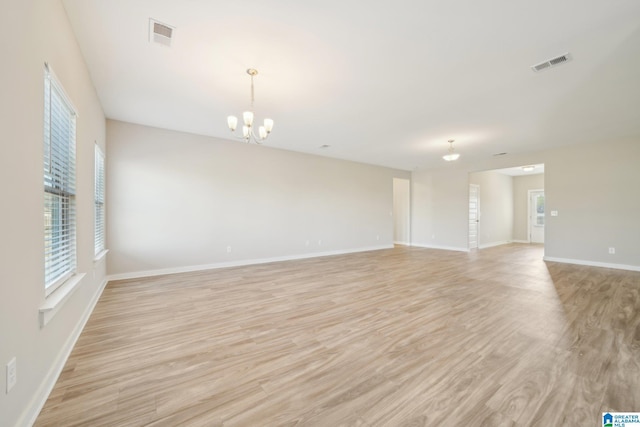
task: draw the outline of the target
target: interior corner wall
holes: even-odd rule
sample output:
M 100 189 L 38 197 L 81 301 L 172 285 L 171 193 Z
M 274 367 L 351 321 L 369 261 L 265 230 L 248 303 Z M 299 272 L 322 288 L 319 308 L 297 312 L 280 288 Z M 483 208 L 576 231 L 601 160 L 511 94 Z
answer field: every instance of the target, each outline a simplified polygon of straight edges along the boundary
M 212 267 L 389 247 L 393 246 L 393 177 L 410 178 L 409 172 L 260 146 L 109 120 L 106 125 L 109 150 L 107 173 L 108 271 L 114 277 L 129 277 Z
M 105 148 L 105 118 L 87 69 L 62 5 L 59 0 L 11 0 L 4 2 L 0 19 L 0 47 L 4 61 L 0 69 L 0 117 L 2 133 L 2 154 L 0 158 L 0 172 L 5 183 L 3 195 L 7 208 L 1 210 L 3 233 L 0 249 L 0 364 L 2 368 L 0 399 L 0 426 L 26 426 L 31 424 L 53 385 L 70 349 L 105 282 L 105 262 L 94 263 L 93 225 L 94 142 Z M 76 213 L 77 267 L 79 273 L 87 273 L 75 291 L 45 327 L 39 327 L 39 310 L 45 300 L 44 275 L 43 180 L 44 62 L 50 65 L 76 108 L 78 115 L 76 134 Z M 5 365 L 16 357 L 17 383 L 8 394 L 5 390 Z
M 394 243 L 405 245 L 410 245 L 410 179 L 393 178 L 393 206 L 394 228 Z
M 530 190 L 544 190 L 544 174 L 535 174 L 531 175 L 517 176 L 513 178 L 513 192 L 514 210 L 513 233 L 513 240 L 519 242 L 530 242 L 528 226 L 529 208 L 528 203 Z
M 479 248 L 494 246 L 507 243 L 513 240 L 514 205 L 513 190 L 513 177 L 493 171 L 470 173 L 469 178 L 470 183 L 479 185 L 479 201 L 480 215 L 478 243 Z

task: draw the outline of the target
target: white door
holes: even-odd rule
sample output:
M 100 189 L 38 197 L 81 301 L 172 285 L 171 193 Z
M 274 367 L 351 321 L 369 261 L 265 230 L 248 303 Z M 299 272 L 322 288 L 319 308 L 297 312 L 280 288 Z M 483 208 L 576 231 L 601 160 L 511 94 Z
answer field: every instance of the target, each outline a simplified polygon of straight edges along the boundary
M 543 190 L 529 190 L 529 221 L 530 243 L 544 243 L 545 208 L 545 198 Z
M 397 244 L 410 245 L 410 181 L 407 179 L 393 178 L 393 206 L 394 228 L 394 243 Z
M 471 249 L 478 248 L 479 222 L 479 186 L 475 184 L 470 184 L 469 191 L 469 248 Z

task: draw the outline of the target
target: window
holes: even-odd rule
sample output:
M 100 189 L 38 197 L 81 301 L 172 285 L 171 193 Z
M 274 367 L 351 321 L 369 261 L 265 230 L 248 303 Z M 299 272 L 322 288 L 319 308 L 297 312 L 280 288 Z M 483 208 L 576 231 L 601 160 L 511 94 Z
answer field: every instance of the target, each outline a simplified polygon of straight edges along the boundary
M 544 194 L 539 194 L 535 196 L 536 210 L 536 225 L 540 226 L 544 226 L 545 205 L 545 201 Z
M 64 91 L 49 68 L 45 64 L 44 95 L 44 228 L 45 288 L 48 295 L 76 272 L 76 228 L 75 205 L 75 184 L 76 114 Z
M 95 206 L 94 211 L 94 234 L 95 256 L 97 256 L 105 250 L 105 184 L 104 155 L 96 143 L 95 148 L 95 169 L 94 192 L 94 202 Z

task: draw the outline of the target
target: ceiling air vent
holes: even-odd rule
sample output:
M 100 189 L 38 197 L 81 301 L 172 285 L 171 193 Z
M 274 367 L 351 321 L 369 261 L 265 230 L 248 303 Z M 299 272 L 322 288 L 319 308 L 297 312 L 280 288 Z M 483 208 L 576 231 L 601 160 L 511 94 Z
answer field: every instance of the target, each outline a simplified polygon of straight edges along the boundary
M 149 41 L 161 44 L 167 46 L 171 46 L 172 37 L 175 28 L 150 18 L 149 23 Z
M 534 72 L 538 72 L 548 68 L 555 67 L 568 61 L 572 58 L 569 53 L 564 53 L 566 54 L 561 55 L 532 66 L 531 67 Z

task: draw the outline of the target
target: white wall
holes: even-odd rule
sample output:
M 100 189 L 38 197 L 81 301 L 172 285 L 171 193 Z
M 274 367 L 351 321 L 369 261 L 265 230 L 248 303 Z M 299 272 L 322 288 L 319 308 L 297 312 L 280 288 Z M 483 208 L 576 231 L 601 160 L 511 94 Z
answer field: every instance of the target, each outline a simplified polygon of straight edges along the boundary
M 621 268 L 640 269 L 640 228 L 637 219 L 640 208 L 640 199 L 637 195 L 637 186 L 640 181 L 640 141 L 632 140 L 604 141 L 600 144 L 580 145 L 519 155 L 510 155 L 498 158 L 476 159 L 465 162 L 464 157 L 454 165 L 447 164 L 441 169 L 426 171 L 417 171 L 412 174 L 413 242 L 429 242 L 430 233 L 434 235 L 435 246 L 455 248 L 462 250 L 466 247 L 468 190 L 468 174 L 475 171 L 497 169 L 528 164 L 545 163 L 545 193 L 547 216 L 551 210 L 559 210 L 559 217 L 546 217 L 545 244 L 545 256 L 549 259 L 613 266 Z M 610 256 L 606 249 L 611 246 L 616 248 L 616 254 Z
M 393 183 L 393 206 L 394 228 L 394 243 L 406 245 L 410 245 L 410 225 L 411 221 L 410 202 L 411 197 L 410 192 L 411 185 L 409 179 L 394 178 Z
M 528 219 L 529 215 L 528 208 L 529 190 L 533 190 L 544 189 L 544 174 L 537 174 L 533 175 L 517 176 L 513 178 L 514 221 L 513 222 L 513 241 L 528 242 L 529 240 Z
M 479 248 L 489 247 L 510 242 L 512 238 L 514 215 L 513 177 L 493 171 L 470 173 L 469 178 L 470 183 L 479 185 L 480 211 L 479 234 Z
M 107 217 L 109 225 L 107 239 L 110 250 L 108 265 L 109 274 L 123 277 L 274 259 L 350 251 L 391 246 L 393 242 L 393 177 L 410 178 L 407 172 L 259 146 L 108 120 L 109 159 L 107 170 Z
M 0 22 L 0 49 L 3 59 L 0 69 L 0 126 L 2 133 L 0 171 L 4 184 L 1 220 L 4 225 L 0 254 L 0 422 L 2 426 L 28 425 L 46 398 L 85 315 L 98 295 L 105 278 L 105 264 L 93 262 L 93 194 L 94 140 L 105 148 L 105 119 L 87 70 L 61 4 L 58 0 L 11 0 L 4 2 Z M 77 132 L 77 230 L 78 270 L 87 274 L 79 287 L 44 328 L 39 326 L 39 309 L 45 301 L 43 256 L 44 251 L 43 208 L 43 82 L 45 61 L 50 64 L 78 111 Z M 9 394 L 5 394 L 5 365 L 15 355 L 17 362 L 17 384 Z

